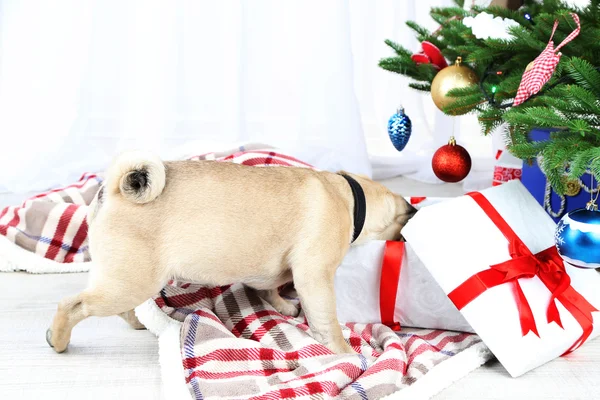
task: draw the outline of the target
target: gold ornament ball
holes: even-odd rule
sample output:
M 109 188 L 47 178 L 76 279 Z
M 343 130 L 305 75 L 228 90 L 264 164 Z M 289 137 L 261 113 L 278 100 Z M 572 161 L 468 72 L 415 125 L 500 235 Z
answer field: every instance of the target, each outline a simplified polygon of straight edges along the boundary
M 463 59 L 459 56 L 454 65 L 444 68 L 438 72 L 432 82 L 431 89 L 432 98 L 435 104 L 440 110 L 444 112 L 444 108 L 453 103 L 457 99 L 446 95 L 453 89 L 467 87 L 478 83 L 478 78 L 474 71 L 470 68 L 461 64 Z M 461 115 L 471 111 L 467 109 L 463 111 L 456 111 L 446 114 L 457 115 Z

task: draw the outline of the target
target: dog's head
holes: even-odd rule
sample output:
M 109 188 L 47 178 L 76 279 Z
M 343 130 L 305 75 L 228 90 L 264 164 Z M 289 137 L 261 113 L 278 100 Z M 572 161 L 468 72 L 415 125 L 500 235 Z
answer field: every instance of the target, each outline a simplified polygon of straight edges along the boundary
M 383 224 L 382 224 L 384 230 L 374 229 L 375 240 L 404 240 L 401 231 L 408 221 L 416 214 L 417 210 L 401 196 L 390 192 L 393 197 L 394 207 L 388 206 L 389 210 L 388 216 L 381 216 Z M 393 217 L 386 223 L 387 219 L 390 215 Z
M 365 223 L 362 232 L 354 244 L 359 244 L 364 243 L 370 240 L 403 240 L 401 230 L 411 217 L 418 211 L 401 196 L 390 191 L 387 187 L 364 176 L 351 174 L 347 174 L 352 176 L 361 186 L 365 194 L 366 202 L 366 214 Z

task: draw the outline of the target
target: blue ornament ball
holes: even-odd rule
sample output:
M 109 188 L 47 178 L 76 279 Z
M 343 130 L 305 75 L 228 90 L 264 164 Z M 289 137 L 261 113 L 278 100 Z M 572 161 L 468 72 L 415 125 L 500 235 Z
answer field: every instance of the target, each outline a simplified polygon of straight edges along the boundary
M 594 202 L 589 202 L 586 208 L 579 209 L 572 211 L 567 214 L 559 221 L 555 234 L 555 240 L 557 249 L 562 258 L 571 265 L 582 268 L 600 268 L 600 212 Z
M 402 151 L 405 147 L 410 139 L 412 128 L 412 124 L 410 118 L 404 113 L 404 109 L 400 108 L 388 121 L 388 133 L 391 141 L 394 146 L 398 151 Z

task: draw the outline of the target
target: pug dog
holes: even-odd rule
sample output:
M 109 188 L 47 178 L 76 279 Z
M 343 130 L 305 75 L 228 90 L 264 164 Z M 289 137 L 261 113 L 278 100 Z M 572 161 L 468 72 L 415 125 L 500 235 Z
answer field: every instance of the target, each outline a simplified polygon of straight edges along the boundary
M 120 315 L 137 329 L 143 327 L 136 318 L 133 309 L 157 293 L 173 278 L 211 285 L 242 283 L 253 288 L 281 314 L 297 317 L 299 311 L 294 304 L 280 297 L 277 288 L 293 281 L 313 337 L 336 353 L 352 353 L 352 349 L 344 339 L 336 314 L 334 274 L 351 245 L 359 245 L 371 240 L 400 240 L 402 228 L 416 211 L 405 199 L 366 177 L 343 172 L 335 173 L 295 167 L 253 167 L 213 161 L 163 161 L 154 154 L 136 151 L 118 155 L 107 171 L 105 183 L 90 206 L 88 218 L 90 251 L 93 261 L 88 287 L 80 293 L 62 300 L 46 336 L 49 344 L 59 353 L 66 350 L 74 326 L 87 317 Z

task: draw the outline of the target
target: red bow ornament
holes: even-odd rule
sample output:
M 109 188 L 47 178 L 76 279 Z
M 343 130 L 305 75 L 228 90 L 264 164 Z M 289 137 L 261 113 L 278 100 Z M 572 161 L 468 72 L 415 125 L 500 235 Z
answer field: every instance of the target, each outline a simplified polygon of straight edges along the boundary
M 563 42 L 555 48 L 552 39 L 558 25 L 558 20 L 555 21 L 551 37 L 546 47 L 538 57 L 526 67 L 514 101 L 513 106 L 517 106 L 521 104 L 533 95 L 538 93 L 545 84 L 549 81 L 557 66 L 560 60 L 561 54 L 558 50 L 577 37 L 580 32 L 580 21 L 577 14 L 571 13 L 572 16 L 577 26 L 577 28 L 566 37 Z
M 422 41 L 422 51 L 418 53 L 412 55 L 411 58 L 416 64 L 433 64 L 436 68 L 436 69 L 440 70 L 448 66 L 446 61 L 439 48 L 427 41 Z

